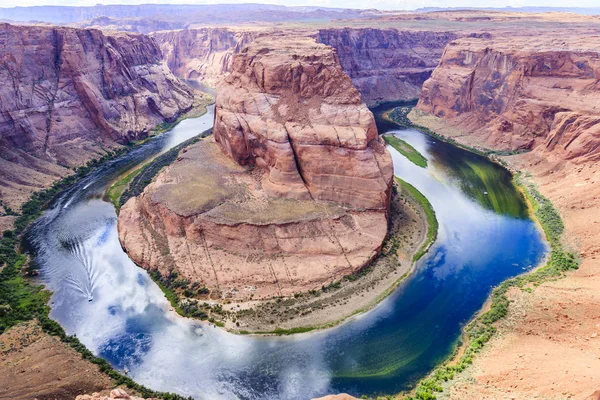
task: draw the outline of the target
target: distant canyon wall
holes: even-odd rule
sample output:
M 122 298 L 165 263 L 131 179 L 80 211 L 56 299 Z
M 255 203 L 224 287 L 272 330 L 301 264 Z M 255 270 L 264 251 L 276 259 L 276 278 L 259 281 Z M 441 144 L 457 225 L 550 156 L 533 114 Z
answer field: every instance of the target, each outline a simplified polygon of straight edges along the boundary
M 162 51 L 164 60 L 175 75 L 185 80 L 198 80 L 214 88 L 225 74 L 231 71 L 233 55 L 238 53 L 251 42 L 266 33 L 259 31 L 248 31 L 234 30 L 227 28 L 203 28 L 197 29 L 158 32 L 150 35 L 156 40 Z
M 48 186 L 55 180 L 72 172 L 71 169 L 104 154 L 106 150 L 145 136 L 159 123 L 176 119 L 181 112 L 192 107 L 193 93 L 170 72 L 155 41 L 147 36 L 132 34 L 120 34 L 108 35 L 97 30 L 0 24 L 0 47 L 6 50 L 0 55 L 0 161 L 0 198 L 15 209 L 33 192 Z
M 534 150 L 541 155 L 548 154 L 563 160 L 596 161 L 600 159 L 600 54 L 597 39 L 581 39 L 523 38 L 516 37 L 507 39 L 465 38 L 450 43 L 444 52 L 441 62 L 424 86 L 417 109 L 441 118 L 447 123 L 457 128 L 475 144 L 499 150 Z
M 345 28 L 341 29 L 323 29 L 318 32 L 318 40 L 336 49 L 342 68 L 350 77 L 357 88 L 361 93 L 365 102 L 370 105 L 386 101 L 417 99 L 420 95 L 422 86 L 437 66 L 447 43 L 457 38 L 456 33 L 444 32 L 418 32 L 399 31 L 394 29 L 354 28 Z
M 332 47 L 336 50 L 342 69 L 348 74 L 368 105 L 373 105 L 379 102 L 386 101 L 415 99 L 419 97 L 422 84 L 428 79 L 440 60 L 444 48 L 447 43 L 457 38 L 457 34 L 446 32 L 408 32 L 391 29 L 356 28 L 333 28 L 316 31 L 306 30 L 300 34 Z M 204 28 L 198 29 L 152 33 L 163 51 L 167 63 L 175 75 L 183 79 L 195 79 L 215 88 L 224 75 L 231 71 L 233 55 L 237 54 L 251 42 L 261 37 L 279 35 L 281 31 L 231 29 L 227 28 Z M 288 34 L 299 34 L 295 32 L 282 31 Z

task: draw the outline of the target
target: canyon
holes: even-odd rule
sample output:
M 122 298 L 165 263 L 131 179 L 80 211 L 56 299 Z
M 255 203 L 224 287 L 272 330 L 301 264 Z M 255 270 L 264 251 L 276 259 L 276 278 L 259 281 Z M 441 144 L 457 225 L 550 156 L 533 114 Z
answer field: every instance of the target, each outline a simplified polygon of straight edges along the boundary
M 173 76 L 163 61 L 161 52 L 153 40 L 143 35 L 116 33 L 109 35 L 96 30 L 0 24 L 0 44 L 6 51 L 1 54 L 0 81 L 5 83 L 0 90 L 0 195 L 4 205 L 16 210 L 33 192 L 49 186 L 53 181 L 72 173 L 72 169 L 134 140 L 144 139 L 159 123 L 175 120 L 182 112 L 192 108 L 194 93 Z
M 420 99 L 409 117 L 413 122 L 470 147 L 490 152 L 512 169 L 529 176 L 560 210 L 567 228 L 566 241 L 581 254 L 581 268 L 565 277 L 528 291 L 510 292 L 509 318 L 498 325 L 499 333 L 468 370 L 445 389 L 455 399 L 557 397 L 586 398 L 597 390 L 600 350 L 597 337 L 600 324 L 598 312 L 600 195 L 598 191 L 600 142 L 598 18 L 558 14 L 528 14 L 463 11 L 389 15 L 305 26 L 203 27 L 172 31 L 155 31 L 189 26 L 188 22 L 144 22 L 134 16 L 84 22 L 88 25 L 151 32 L 150 36 L 65 27 L 0 25 L 0 42 L 10 50 L 2 55 L 0 102 L 0 199 L 14 210 L 32 193 L 71 173 L 72 169 L 127 143 L 147 136 L 158 123 L 174 120 L 193 105 L 194 92 L 178 79 L 199 81 L 218 90 L 214 138 L 204 139 L 181 152 L 177 161 L 163 170 L 139 197 L 130 199 L 120 211 L 119 232 L 124 248 L 139 265 L 168 276 L 173 270 L 230 300 L 264 299 L 322 287 L 358 270 L 376 256 L 386 235 L 392 168 L 366 105 L 392 100 Z M 0 218 L 9 227 L 12 215 Z
M 460 33 L 433 30 L 417 31 L 403 31 L 391 28 L 384 29 L 362 28 L 335 28 L 321 29 L 291 28 L 272 26 L 259 27 L 239 26 L 223 28 L 203 28 L 172 31 L 155 32 L 150 35 L 156 39 L 172 72 L 182 79 L 199 81 L 208 86 L 215 88 L 224 75 L 231 71 L 233 57 L 252 41 L 262 37 L 297 36 L 312 38 L 335 49 L 342 68 L 350 77 L 354 85 L 360 92 L 365 103 L 369 106 L 386 101 L 411 100 L 419 97 L 422 84 L 427 80 L 436 66 L 447 43 L 459 37 Z
M 165 276 L 174 270 L 185 279 L 202 284 L 220 297 L 242 300 L 287 296 L 320 288 L 358 271 L 376 256 L 387 233 L 387 223 L 392 182 L 392 163 L 382 139 L 378 137 L 374 120 L 348 76 L 342 70 L 333 50 L 308 38 L 283 36 L 255 41 L 234 57 L 231 72 L 219 86 L 215 114 L 214 136 L 190 147 L 146 188 L 141 196 L 131 199 L 122 207 L 119 217 L 119 233 L 122 244 L 132 259 L 145 268 L 158 270 Z

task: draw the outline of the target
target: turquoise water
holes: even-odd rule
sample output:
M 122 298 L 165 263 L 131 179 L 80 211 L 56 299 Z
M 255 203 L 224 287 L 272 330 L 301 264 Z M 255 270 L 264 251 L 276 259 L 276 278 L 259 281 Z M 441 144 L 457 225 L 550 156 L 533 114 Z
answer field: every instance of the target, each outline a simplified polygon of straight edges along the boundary
M 287 337 L 258 337 L 233 335 L 204 323 L 179 317 L 145 271 L 135 266 L 122 250 L 118 241 L 114 207 L 101 199 L 103 191 L 113 178 L 131 166 L 206 129 L 212 122 L 212 112 L 200 118 L 185 121 L 168 133 L 148 142 L 144 147 L 107 166 L 65 192 L 33 227 L 27 240 L 41 268 L 42 277 L 54 294 L 51 315 L 70 333 L 74 333 L 90 349 L 120 369 L 127 369 L 133 379 L 154 389 L 175 392 L 201 399 L 305 399 L 335 392 L 348 392 L 355 395 L 393 393 L 410 388 L 453 350 L 463 326 L 483 304 L 493 286 L 510 277 L 528 271 L 544 257 L 546 246 L 534 223 L 526 217 L 524 201 L 510 182 L 510 174 L 484 159 L 411 129 L 399 130 L 392 124 L 380 124 L 380 133 L 388 130 L 409 143 L 428 159 L 428 168 L 417 167 L 391 148 L 395 173 L 421 191 L 432 203 L 440 224 L 438 239 L 416 267 L 415 272 L 390 296 L 372 310 L 335 328 Z

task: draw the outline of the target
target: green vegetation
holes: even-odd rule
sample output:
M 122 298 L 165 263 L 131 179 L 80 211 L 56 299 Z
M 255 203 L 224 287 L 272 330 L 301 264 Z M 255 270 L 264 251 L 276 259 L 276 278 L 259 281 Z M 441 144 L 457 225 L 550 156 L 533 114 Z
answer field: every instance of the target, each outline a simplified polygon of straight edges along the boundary
M 443 365 L 438 367 L 425 379 L 418 384 L 413 395 L 406 397 L 405 400 L 432 400 L 437 399 L 435 393 L 442 392 L 442 383 L 453 379 L 455 375 L 466 369 L 472 362 L 474 357 L 492 337 L 496 331 L 495 323 L 507 315 L 510 303 L 506 294 L 510 288 L 530 289 L 529 285 L 537 286 L 546 281 L 563 276 L 567 271 L 577 269 L 579 264 L 577 255 L 566 250 L 563 245 L 561 239 L 564 228 L 562 221 L 558 212 L 548 199 L 541 195 L 534 185 L 525 181 L 519 176 L 515 178 L 515 182 L 524 192 L 531 205 L 532 210 L 540 223 L 551 246 L 551 253 L 546 265 L 529 274 L 518 276 L 504 282 L 494 289 L 491 296 L 491 305 L 490 309 L 473 320 L 465 329 L 465 333 L 468 343 L 466 350 L 455 365 Z
M 413 103 L 406 104 L 402 106 L 396 107 L 385 115 L 386 118 L 400 125 L 405 126 L 412 126 L 412 123 L 408 117 L 408 115 L 416 105 L 416 102 L 411 102 Z
M 201 302 L 197 299 L 202 298 L 207 299 L 210 292 L 206 287 L 202 286 L 198 282 L 192 283 L 179 277 L 177 271 L 172 271 L 167 275 L 163 276 L 157 269 L 149 273 L 151 277 L 157 284 L 163 292 L 173 308 L 177 313 L 185 317 L 196 318 L 202 320 L 208 320 L 213 323 L 218 324 L 220 323 L 219 319 L 223 318 L 226 313 L 222 309 L 221 305 L 212 306 L 205 301 Z
M 416 165 L 422 168 L 427 168 L 427 159 L 412 146 L 403 140 L 396 137 L 392 135 L 384 135 L 383 137 L 385 141 L 410 161 Z
M 155 176 L 165 167 L 173 163 L 176 159 L 182 149 L 213 133 L 211 128 L 196 136 L 181 143 L 153 160 L 144 167 L 140 169 L 138 173 L 131 177 L 127 188 L 123 190 L 118 202 L 118 208 L 125 204 L 129 198 L 137 196 L 141 194 L 147 185 L 151 183 Z
M 416 252 L 413 258 L 413 262 L 418 260 L 427 252 L 429 248 L 434 242 L 436 240 L 439 227 L 435 212 L 431 204 L 427 198 L 413 186 L 397 177 L 395 177 L 396 181 L 400 186 L 406 192 L 417 201 L 424 211 L 426 216 L 428 228 L 425 242 L 423 244 L 420 249 Z
M 119 201 L 124 191 L 128 188 L 131 181 L 145 168 L 141 166 L 126 175 L 112 185 L 107 192 L 107 197 L 112 204 L 118 209 L 120 205 Z

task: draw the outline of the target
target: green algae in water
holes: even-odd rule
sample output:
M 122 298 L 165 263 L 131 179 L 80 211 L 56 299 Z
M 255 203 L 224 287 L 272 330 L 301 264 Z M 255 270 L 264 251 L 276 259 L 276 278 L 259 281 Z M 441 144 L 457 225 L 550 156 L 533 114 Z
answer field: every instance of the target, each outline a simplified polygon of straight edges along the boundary
M 392 135 L 384 135 L 383 137 L 386 142 L 409 160 L 419 167 L 423 168 L 427 168 L 427 159 L 412 146 L 403 140 L 396 137 Z
M 441 145 L 431 149 L 439 163 L 444 164 L 449 175 L 459 182 L 459 186 L 465 194 L 485 208 L 501 214 L 519 218 L 526 218 L 529 214 L 523 195 L 516 187 L 512 181 L 511 173 L 498 165 L 491 162 L 484 157 L 445 143 Z

